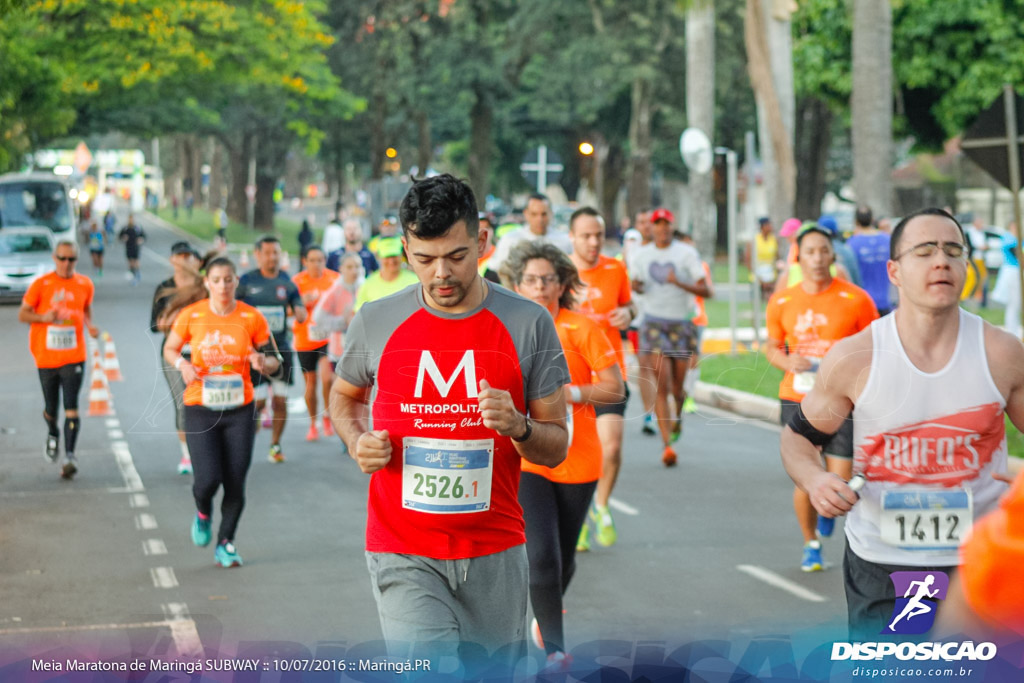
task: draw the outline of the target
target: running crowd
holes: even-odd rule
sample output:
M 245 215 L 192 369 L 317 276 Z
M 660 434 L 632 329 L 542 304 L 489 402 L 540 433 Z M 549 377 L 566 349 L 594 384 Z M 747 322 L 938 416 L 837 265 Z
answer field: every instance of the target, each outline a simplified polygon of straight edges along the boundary
M 642 394 L 645 432 L 661 438 L 661 463 L 673 468 L 697 373 L 704 298 L 713 296 L 710 269 L 667 209 L 640 212 L 618 259 L 603 254 L 606 228 L 600 213 L 584 207 L 571 214 L 567 233 L 550 229 L 551 205 L 542 194 L 529 197 L 522 227 L 498 228 L 463 181 L 445 174 L 415 182 L 401 205 L 399 221 L 388 221 L 367 246 L 356 218 L 327 227 L 323 245 L 305 243 L 297 276 L 283 270 L 280 240 L 263 236 L 253 248 L 257 268 L 243 275 L 223 252 L 201 255 L 185 241 L 171 247 L 172 274 L 155 291 L 150 329 L 164 335 L 160 362 L 175 403 L 181 454 L 179 472 L 193 476 L 192 542 L 201 547 L 213 542 L 214 498 L 223 489 L 214 558 L 224 568 L 243 564 L 234 542 L 261 412 L 271 433 L 270 462 L 286 462 L 281 442 L 296 357 L 310 420 L 306 441 L 337 435 L 363 472 L 370 475 L 365 556 L 389 654 L 399 657 L 469 656 L 471 642 L 517 659 L 528 636 L 545 653 L 552 671 L 568 668 L 561 604 L 574 573 L 577 552 L 615 544 L 617 535 L 609 504 L 620 469 L 629 378 Z M 792 243 L 788 260 L 780 261 L 772 225 L 764 218 L 749 259 L 758 287 L 767 297 L 767 360 L 786 373 L 780 387 L 783 465 L 795 483 L 793 504 L 803 541 L 801 569 L 823 570 L 821 539 L 831 536 L 836 518 L 847 514 L 843 575 L 852 637 L 877 639 L 892 617 L 897 597 L 888 576 L 895 571 L 944 571 L 962 578 L 961 614 L 988 629 L 1024 629 L 1022 483 L 1009 490 L 1004 415 L 1024 429 L 1024 348 L 1019 340 L 959 307 L 969 265 L 965 228 L 945 210 L 927 209 L 907 215 L 889 233 L 876 229 L 866 207 L 857 213 L 858 233 L 840 250 L 833 220 L 787 221 L 780 233 Z M 78 400 L 86 356 L 85 331 L 95 338 L 92 281 L 75 271 L 77 244 L 61 241 L 54 253 L 55 271 L 35 281 L 25 296 L 18 319 L 31 325 L 30 344 L 43 388 L 47 459 L 59 461 L 58 400 L 64 396 L 64 479 L 77 472 Z M 969 570 L 956 574 L 963 557 L 977 558 Z

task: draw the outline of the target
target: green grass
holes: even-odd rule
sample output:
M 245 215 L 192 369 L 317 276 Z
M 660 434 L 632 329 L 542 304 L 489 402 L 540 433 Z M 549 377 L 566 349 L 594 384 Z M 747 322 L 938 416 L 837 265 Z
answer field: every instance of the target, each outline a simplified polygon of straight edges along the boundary
M 280 238 L 282 245 L 285 250 L 293 253 L 297 251 L 297 235 L 301 228 L 301 224 L 291 221 L 275 218 L 275 230 L 270 233 L 249 229 L 245 224 L 232 221 L 227 228 L 227 241 L 231 244 L 252 244 L 259 237 L 265 234 L 273 234 Z M 163 208 L 158 214 L 162 219 L 172 223 L 201 239 L 212 242 L 218 229 L 213 212 L 196 207 L 190 219 L 184 209 L 179 209 L 178 218 L 174 219 L 172 209 Z
M 704 356 L 700 359 L 701 381 L 719 385 L 774 399 L 778 399 L 778 388 L 783 376 L 782 371 L 770 365 L 762 353 L 747 353 L 731 356 L 727 353 Z M 1024 458 L 1024 437 L 1006 417 L 1007 450 L 1011 456 Z
M 729 282 L 728 262 L 724 259 L 718 258 L 712 265 L 712 277 L 713 283 L 726 284 Z M 740 263 L 737 268 L 737 283 L 750 283 L 750 271 L 746 266 Z
M 714 298 L 704 301 L 710 327 L 729 327 L 729 301 L 727 295 L 721 293 L 718 298 Z M 739 301 L 737 305 L 737 324 L 741 327 L 752 327 L 752 308 L 750 303 Z M 763 312 L 760 325 L 764 325 Z

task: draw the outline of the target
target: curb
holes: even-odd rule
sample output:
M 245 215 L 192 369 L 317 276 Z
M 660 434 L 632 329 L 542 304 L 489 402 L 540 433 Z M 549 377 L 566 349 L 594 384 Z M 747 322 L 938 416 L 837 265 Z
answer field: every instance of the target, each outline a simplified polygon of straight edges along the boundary
M 698 381 L 694 393 L 694 399 L 699 403 L 730 412 L 741 416 L 760 420 L 778 425 L 780 420 L 781 407 L 778 399 L 773 399 L 718 385 L 710 384 Z

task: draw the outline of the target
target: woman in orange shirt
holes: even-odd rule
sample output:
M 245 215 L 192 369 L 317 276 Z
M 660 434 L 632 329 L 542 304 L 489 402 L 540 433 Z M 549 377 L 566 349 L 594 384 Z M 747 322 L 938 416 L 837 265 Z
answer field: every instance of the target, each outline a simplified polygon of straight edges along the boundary
M 317 396 L 318 374 L 324 401 L 323 430 L 325 436 L 332 436 L 333 430 L 327 410 L 329 403 L 329 393 L 333 375 L 328 357 L 328 339 L 316 338 L 310 326 L 312 314 L 319 300 L 332 286 L 339 276 L 337 272 L 326 268 L 326 256 L 320 245 L 309 245 L 302 252 L 301 259 L 303 270 L 291 278 L 297 287 L 307 310 L 307 317 L 303 322 L 293 321 L 293 343 L 305 382 L 305 400 L 310 419 L 310 426 L 306 436 L 306 441 L 316 441 L 319 437 L 317 426 L 318 405 Z
M 164 360 L 180 371 L 186 386 L 184 397 L 186 438 L 192 457 L 194 474 L 193 491 L 197 512 L 191 527 L 192 540 L 199 547 L 210 543 L 213 498 L 220 487 L 224 489 L 215 560 L 222 567 L 240 566 L 242 561 L 233 544 L 235 532 L 244 504 L 246 475 L 251 463 L 256 427 L 250 367 L 264 374 L 271 374 L 279 368 L 282 357 L 272 345 L 267 321 L 258 310 L 234 298 L 239 283 L 235 265 L 227 257 L 217 257 L 206 266 L 204 281 L 209 297 L 184 308 L 176 318 L 164 346 Z M 179 353 L 186 342 L 191 346 L 191 361 L 187 360 Z
M 584 315 L 568 310 L 574 303 L 574 292 L 583 285 L 570 258 L 554 245 L 538 242 L 524 242 L 513 250 L 507 263 L 517 292 L 546 308 L 552 314 L 573 382 L 567 388 L 569 447 L 567 458 L 557 468 L 546 468 L 523 461 L 519 493 L 519 500 L 524 512 L 530 573 L 530 597 L 535 617 L 532 629 L 534 643 L 544 649 L 552 666 L 566 665 L 562 616 L 562 598 L 574 573 L 576 544 L 602 468 L 602 448 L 597 432 L 594 404 L 615 403 L 622 400 L 624 389 L 616 353 L 602 329 Z

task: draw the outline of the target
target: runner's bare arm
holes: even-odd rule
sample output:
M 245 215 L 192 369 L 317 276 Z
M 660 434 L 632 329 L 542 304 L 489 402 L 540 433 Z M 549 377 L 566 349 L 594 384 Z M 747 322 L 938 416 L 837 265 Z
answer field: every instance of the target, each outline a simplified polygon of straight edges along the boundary
M 492 387 L 485 380 L 481 380 L 478 395 L 480 413 L 485 426 L 503 436 L 511 437 L 518 452 L 528 461 L 541 466 L 555 467 L 566 458 L 568 443 L 568 435 L 566 427 L 566 405 L 563 387 L 559 387 L 549 395 L 528 401 L 528 413 L 533 426 L 529 437 L 521 442 L 514 441 L 528 432 L 527 419 L 516 407 L 509 392 Z
M 702 277 L 692 284 L 690 284 L 680 281 L 676 275 L 674 270 L 669 270 L 666 281 L 677 286 L 687 292 L 708 299 L 711 295 L 711 290 L 707 283 L 707 279 Z
M 32 324 L 37 323 L 50 323 L 56 320 L 57 311 L 53 308 L 44 314 L 39 314 L 35 311 L 34 307 L 26 303 L 22 303 L 18 318 L 20 322 Z
M 91 337 L 97 338 L 99 334 L 99 330 L 93 323 L 91 302 L 84 307 L 84 323 Z
M 787 354 L 785 350 L 785 342 L 778 340 L 769 338 L 766 343 L 765 348 L 765 355 L 770 364 L 786 372 L 803 372 L 811 369 L 813 365 L 809 360 L 795 353 L 791 353 Z
M 178 332 L 171 331 L 167 336 L 164 346 L 163 354 L 165 362 L 179 370 L 186 385 L 190 384 L 197 379 L 198 373 L 193 365 L 181 355 L 181 350 L 184 345 L 184 340 Z
M 614 404 L 622 401 L 624 391 L 620 367 L 616 364 L 595 373 L 597 381 L 583 385 L 573 385 L 580 392 L 580 400 L 576 403 L 596 405 Z
M 801 402 L 802 412 L 811 429 L 826 434 L 833 434 L 838 431 L 854 405 L 853 399 L 859 394 L 858 384 L 863 381 L 870 363 L 871 340 L 870 329 L 836 343 L 822 360 L 814 387 Z M 812 504 L 819 514 L 828 517 L 841 516 L 850 510 L 859 497 L 842 478 L 825 470 L 818 447 L 808 438 L 785 425 L 781 436 L 780 447 L 784 467 L 797 486 L 808 494 Z
M 332 424 L 345 443 L 351 456 L 357 463 L 363 473 L 369 474 L 385 467 L 391 459 L 392 449 L 387 430 L 369 430 L 369 399 L 371 387 L 358 387 L 337 376 L 331 387 L 329 408 Z
M 985 343 L 990 372 L 1000 392 L 1006 399 L 1005 413 L 1018 431 L 1024 432 L 1024 344 L 1013 335 L 986 322 L 985 327 Z M 1008 461 L 1008 473 L 994 473 L 995 477 L 1009 484 L 1017 474 L 1024 469 L 1024 459 L 1010 457 Z

